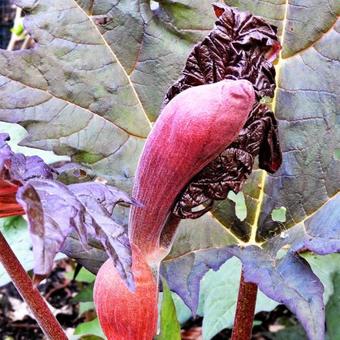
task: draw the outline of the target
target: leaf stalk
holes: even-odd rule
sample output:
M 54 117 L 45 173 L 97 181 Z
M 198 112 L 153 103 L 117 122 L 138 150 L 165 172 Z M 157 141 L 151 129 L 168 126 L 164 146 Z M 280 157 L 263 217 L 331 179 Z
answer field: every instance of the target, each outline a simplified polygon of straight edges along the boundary
M 235 317 L 231 340 L 247 340 L 251 339 L 256 302 L 257 294 L 257 285 L 253 283 L 249 282 L 245 282 L 243 272 L 242 270 L 241 276 Z
M 49 339 L 58 340 L 67 340 L 67 337 L 59 323 L 49 308 L 46 302 L 34 286 L 32 281 L 27 273 L 10 247 L 2 233 L 0 231 L 0 260 L 6 270 L 11 278 L 19 293 L 28 305 L 42 330 Z

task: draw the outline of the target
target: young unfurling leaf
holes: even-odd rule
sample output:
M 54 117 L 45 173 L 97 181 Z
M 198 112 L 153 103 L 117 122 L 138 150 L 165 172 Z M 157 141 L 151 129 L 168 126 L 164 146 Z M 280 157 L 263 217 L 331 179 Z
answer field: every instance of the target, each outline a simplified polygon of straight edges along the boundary
M 0 134 L 0 212 L 2 217 L 17 214 L 27 214 L 32 242 L 35 261 L 34 274 L 40 277 L 48 275 L 51 270 L 55 256 L 61 249 L 67 236 L 75 232 L 78 236 L 85 250 L 90 237 L 99 240 L 129 288 L 134 289 L 133 276 L 131 272 L 131 250 L 126 228 L 116 223 L 111 216 L 116 204 L 123 203 L 130 205 L 137 203 L 125 193 L 111 186 L 94 182 L 65 185 L 55 179 L 58 171 L 48 165 L 39 157 L 35 156 L 27 157 L 22 154 L 13 153 L 6 142 L 10 137 L 6 134 Z
M 44 179 L 32 179 L 19 189 L 17 195 L 18 202 L 22 205 L 28 217 L 34 255 L 36 264 L 34 269 L 35 275 L 46 276 L 52 268 L 53 260 L 68 235 L 73 231 L 77 233 L 85 249 L 89 237 L 91 236 L 99 240 L 109 255 L 120 274 L 133 290 L 134 285 L 131 270 L 131 251 L 126 228 L 115 223 L 111 216 L 113 209 L 118 202 L 133 204 L 126 194 L 114 188 L 98 183 L 83 183 L 66 186 L 60 182 Z

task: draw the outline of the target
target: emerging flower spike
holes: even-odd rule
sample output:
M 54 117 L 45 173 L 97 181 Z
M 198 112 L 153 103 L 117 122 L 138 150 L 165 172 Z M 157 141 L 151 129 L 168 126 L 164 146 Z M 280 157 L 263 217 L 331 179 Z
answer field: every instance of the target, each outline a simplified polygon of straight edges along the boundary
M 148 138 L 139 162 L 135 178 L 133 197 L 144 206 L 131 208 L 129 229 L 131 242 L 138 246 L 150 265 L 157 265 L 165 254 L 159 254 L 165 250 L 160 249 L 160 238 L 168 217 L 173 207 L 176 198 L 193 177 L 215 158 L 231 143 L 235 140 L 246 120 L 255 101 L 255 95 L 252 85 L 246 80 L 235 81 L 225 80 L 220 82 L 191 88 L 176 96 L 163 110 Z
M 133 192 L 133 197 L 142 204 L 131 208 L 129 230 L 133 253 L 132 270 L 136 286 L 135 292 L 130 292 L 109 259 L 102 267 L 96 277 L 94 296 L 98 317 L 103 330 L 108 339 L 137 340 L 150 340 L 155 336 L 157 320 L 158 268 L 168 249 L 161 249 L 160 240 L 164 225 L 173 232 L 178 224 L 178 219 L 167 221 L 176 198 L 190 180 L 194 176 L 220 153 L 228 145 L 235 139 L 244 124 L 255 101 L 253 86 L 247 81 L 224 80 L 218 83 L 196 87 L 183 92 L 175 98 L 165 107 L 153 128 L 148 138 L 138 165 Z M 171 245 L 171 234 L 166 245 Z

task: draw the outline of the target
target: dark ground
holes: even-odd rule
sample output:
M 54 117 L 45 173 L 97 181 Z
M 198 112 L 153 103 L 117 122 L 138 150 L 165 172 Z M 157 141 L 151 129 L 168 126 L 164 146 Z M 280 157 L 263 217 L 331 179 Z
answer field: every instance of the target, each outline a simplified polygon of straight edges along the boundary
M 79 305 L 71 300 L 79 291 L 85 288 L 89 284 L 76 282 L 65 278 L 65 272 L 69 272 L 73 269 L 71 261 L 60 261 L 55 269 L 46 281 L 39 288 L 43 295 L 47 300 L 55 309 L 57 319 L 65 329 L 74 329 L 80 322 L 89 321 L 94 317 L 94 313 L 88 312 L 79 317 Z M 17 292 L 12 283 L 0 288 L 0 340 L 21 340 L 32 339 L 36 340 L 45 339 L 37 324 L 33 318 L 29 316 L 26 306 Z M 252 340 L 303 340 L 306 338 L 292 315 L 285 307 L 281 305 L 271 312 L 263 312 L 256 314 L 255 319 Z M 202 340 L 201 331 L 202 318 L 196 318 L 188 321 L 183 327 L 182 340 Z M 212 339 L 215 340 L 223 340 L 230 339 L 231 334 L 231 330 L 227 329 L 221 332 Z
M 78 305 L 71 300 L 75 294 L 81 289 L 80 285 L 84 285 L 65 278 L 65 271 L 70 271 L 72 268 L 69 261 L 60 261 L 55 269 L 49 277 L 38 288 L 47 301 L 55 308 L 56 316 L 64 329 L 73 328 L 83 321 L 85 317 L 79 318 Z M 45 339 L 42 332 L 34 319 L 28 315 L 21 319 L 22 315 L 26 310 L 26 306 L 17 292 L 13 284 L 12 283 L 0 288 L 0 340 L 14 340 L 34 339 L 36 340 Z

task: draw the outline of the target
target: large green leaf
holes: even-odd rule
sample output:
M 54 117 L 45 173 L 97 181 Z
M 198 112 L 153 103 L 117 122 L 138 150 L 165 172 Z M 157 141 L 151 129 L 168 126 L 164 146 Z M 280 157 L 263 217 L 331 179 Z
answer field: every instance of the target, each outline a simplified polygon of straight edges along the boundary
M 0 51 L 1 84 L 0 119 L 20 123 L 28 129 L 29 135 L 22 143 L 26 145 L 53 150 L 57 153 L 71 155 L 74 159 L 91 165 L 96 173 L 109 179 L 122 189 L 129 190 L 139 155 L 152 121 L 156 118 L 166 89 L 178 76 L 192 45 L 212 28 L 214 19 L 209 1 L 192 2 L 187 0 L 175 1 L 165 0 L 159 1 L 159 8 L 152 11 L 148 1 L 133 2 L 125 0 L 113 4 L 109 1 L 68 0 L 64 2 L 21 0 L 17 3 L 28 11 L 25 26 L 37 43 L 34 49 L 17 52 Z M 234 203 L 228 200 L 217 205 L 212 214 L 240 240 L 256 243 L 301 221 L 314 212 L 339 190 L 339 160 L 334 156 L 340 137 L 335 125 L 336 114 L 335 105 L 337 75 L 336 71 L 337 59 L 335 47 L 338 37 L 336 30 L 336 14 L 339 9 L 335 2 L 321 1 L 305 1 L 301 2 L 277 0 L 266 2 L 244 1 L 225 1 L 230 5 L 249 10 L 279 27 L 283 49 L 278 65 L 278 86 L 273 105 L 280 123 L 279 129 L 284 158 L 283 165 L 277 174 L 270 176 L 261 170 L 254 172 L 244 190 L 248 214 L 243 222 L 236 217 Z M 286 207 L 286 222 L 272 221 L 272 209 Z M 317 9 L 320 15 L 310 15 Z
M 1 86 L 0 119 L 11 122 L 20 122 L 30 134 L 24 141 L 25 145 L 46 149 L 53 149 L 56 153 L 70 155 L 77 160 L 92 164 L 100 174 L 110 173 L 112 180 L 121 187 L 128 187 L 135 168 L 139 152 L 150 129 L 150 125 L 142 105 L 128 74 L 92 20 L 74 0 L 58 2 L 45 0 L 36 2 L 28 0 L 16 2 L 30 14 L 25 19 L 26 28 L 37 43 L 34 49 L 17 52 L 0 51 L 0 82 Z

